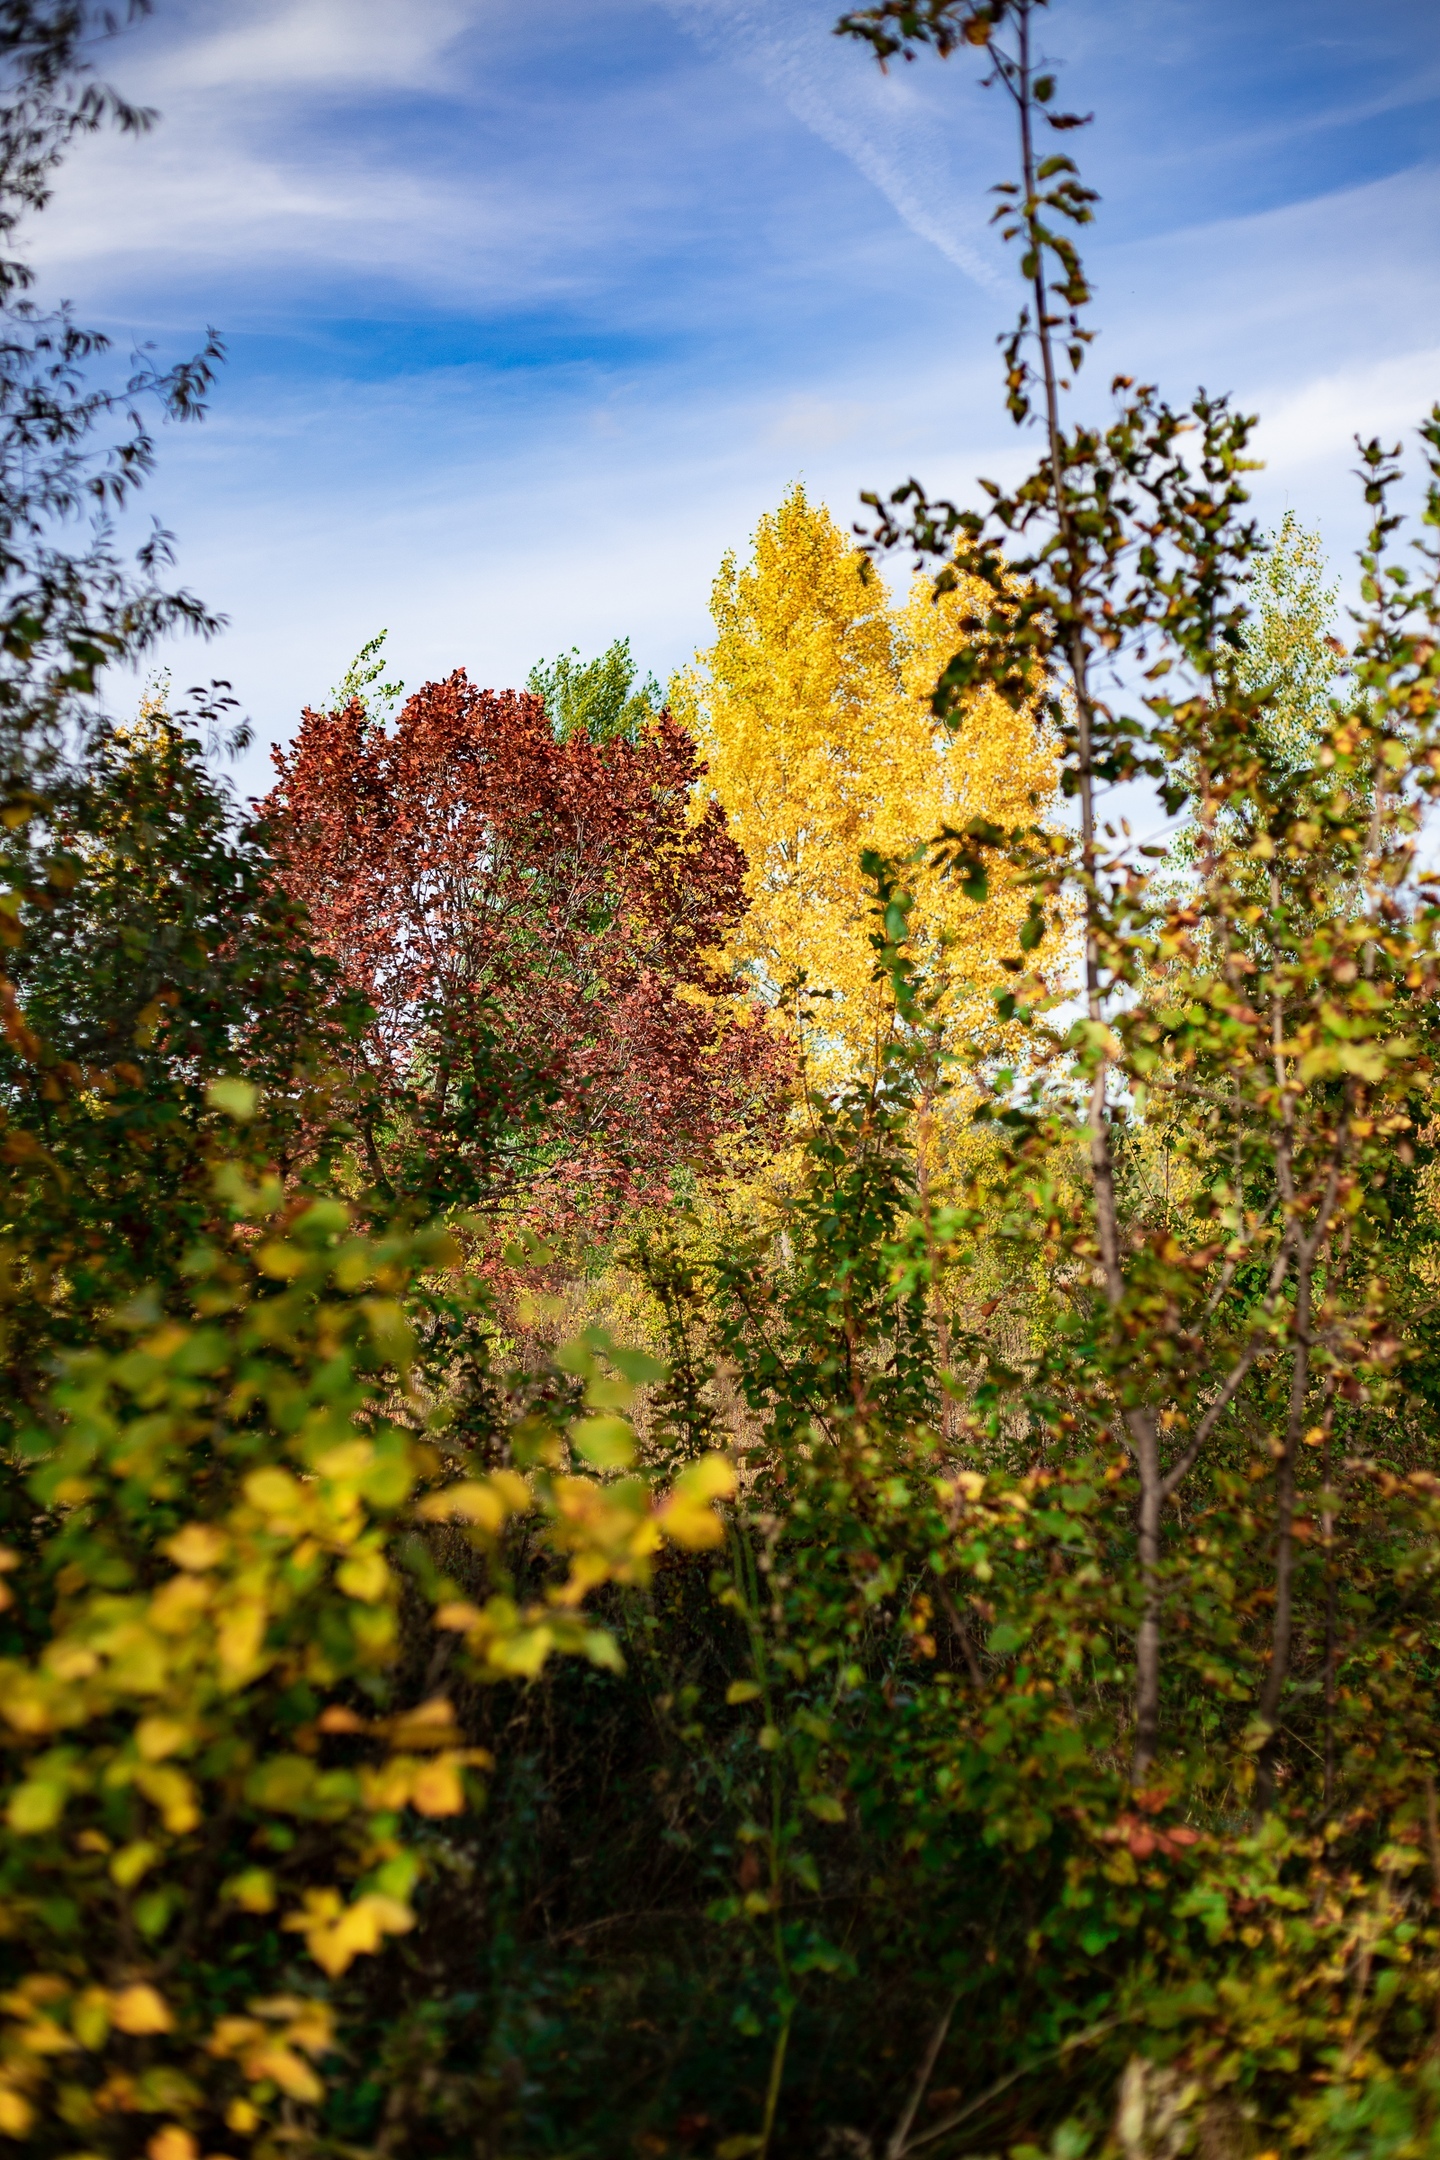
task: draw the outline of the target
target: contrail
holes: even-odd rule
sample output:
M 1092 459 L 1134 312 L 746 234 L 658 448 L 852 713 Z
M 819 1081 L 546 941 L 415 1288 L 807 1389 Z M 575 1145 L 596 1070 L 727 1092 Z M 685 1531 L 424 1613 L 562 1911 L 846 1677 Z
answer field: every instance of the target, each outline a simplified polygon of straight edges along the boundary
M 883 194 L 906 226 L 982 287 L 992 288 L 1002 281 L 988 260 L 954 230 L 954 222 L 929 196 L 926 182 L 944 171 L 948 148 L 944 124 L 906 84 L 865 68 L 858 53 L 847 56 L 829 45 L 817 13 L 793 0 L 663 0 L 672 15 L 704 45 L 738 60 L 780 95 L 798 120 L 851 162 Z

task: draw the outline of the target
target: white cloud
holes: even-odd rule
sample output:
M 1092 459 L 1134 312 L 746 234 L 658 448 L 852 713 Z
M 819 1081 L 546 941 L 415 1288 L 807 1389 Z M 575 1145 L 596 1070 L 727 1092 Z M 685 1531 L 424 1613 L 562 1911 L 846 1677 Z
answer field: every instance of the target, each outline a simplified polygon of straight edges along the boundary
M 1398 443 L 1409 448 L 1416 425 L 1440 397 L 1440 349 L 1439 345 L 1355 365 L 1323 375 L 1286 393 L 1278 392 L 1265 411 L 1256 441 L 1260 452 L 1277 472 L 1289 475 L 1319 464 L 1352 463 L 1355 438 L 1378 436 L 1387 449 Z
M 802 392 L 788 397 L 763 432 L 763 440 L 778 449 L 805 452 L 850 442 L 863 435 L 873 440 L 882 418 L 881 409 L 874 402 L 829 398 Z
M 238 19 L 233 0 L 209 0 L 192 18 L 202 30 L 163 51 L 152 75 L 156 90 L 267 90 L 292 94 L 301 89 L 342 91 L 369 84 L 393 88 L 435 88 L 443 86 L 443 54 L 480 12 L 475 0 L 272 0 L 268 6 L 249 0 L 248 19 Z
M 97 298 L 129 288 L 148 264 L 167 283 L 195 271 L 316 266 L 329 273 L 374 273 L 434 296 L 500 299 L 577 287 L 576 264 L 585 242 L 586 208 L 501 172 L 457 185 L 334 149 L 326 158 L 304 161 L 266 154 L 239 129 L 206 128 L 188 115 L 145 144 L 104 138 L 81 146 L 67 168 L 33 252 L 46 274 L 69 277 L 83 270 L 87 292 Z M 592 238 L 598 240 L 604 212 L 596 205 Z
M 458 39 L 482 35 L 486 62 L 508 55 L 517 27 L 500 0 L 245 0 L 199 0 L 114 48 L 112 74 L 129 96 L 160 108 L 159 128 L 139 139 L 104 131 L 73 146 L 44 219 L 28 239 L 41 272 L 81 286 L 88 305 L 204 279 L 224 291 L 230 272 L 317 270 L 331 279 L 375 276 L 443 304 L 491 308 L 587 290 L 606 255 L 657 203 L 618 174 L 609 186 L 576 187 L 574 173 L 536 141 L 516 156 L 512 112 L 509 132 L 497 121 L 495 72 L 453 52 Z

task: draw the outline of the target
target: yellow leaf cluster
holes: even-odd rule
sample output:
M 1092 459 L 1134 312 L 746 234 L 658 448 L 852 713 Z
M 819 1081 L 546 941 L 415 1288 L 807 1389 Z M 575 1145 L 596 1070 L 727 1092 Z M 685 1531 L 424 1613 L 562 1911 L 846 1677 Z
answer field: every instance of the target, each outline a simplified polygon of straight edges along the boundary
M 235 2061 L 250 2082 L 271 2081 L 291 2099 L 313 2103 L 323 2097 L 323 2085 L 306 2057 L 318 2059 L 335 2045 L 333 2016 L 328 2005 L 308 1998 L 278 1997 L 252 2002 L 249 2015 L 221 2017 L 207 2044 L 211 2056 Z
M 302 1907 L 282 1921 L 283 1928 L 303 1934 L 310 1956 L 332 1977 L 343 1973 L 358 1955 L 373 1954 L 387 1936 L 408 1931 L 414 1925 L 414 1914 L 406 1902 L 379 1892 L 365 1892 L 346 1903 L 338 1889 L 328 1886 L 304 1891 Z

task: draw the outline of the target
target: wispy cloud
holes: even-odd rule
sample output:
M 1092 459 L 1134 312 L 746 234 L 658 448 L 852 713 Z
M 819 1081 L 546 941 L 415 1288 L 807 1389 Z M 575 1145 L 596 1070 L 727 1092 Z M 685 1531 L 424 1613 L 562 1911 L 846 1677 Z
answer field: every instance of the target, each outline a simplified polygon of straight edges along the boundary
M 813 0 L 663 0 L 669 11 L 711 51 L 726 56 L 763 81 L 810 131 L 851 162 L 885 197 L 906 226 L 982 287 L 998 283 L 997 268 L 974 236 L 984 225 L 974 200 L 962 200 L 953 175 L 953 116 L 947 117 L 932 91 L 923 91 L 898 73 L 883 74 L 852 47 L 840 47 L 826 35 L 834 23 L 833 8 Z
M 79 283 L 92 307 L 163 288 L 191 293 L 207 281 L 234 306 L 238 278 L 290 279 L 292 289 L 260 295 L 267 315 L 303 313 L 292 275 L 308 274 L 311 305 L 334 308 L 338 287 L 350 282 L 360 312 L 407 295 L 429 306 L 482 312 L 573 299 L 607 271 L 617 245 L 660 206 L 656 176 L 646 174 L 634 192 L 612 171 L 603 186 L 575 186 L 576 141 L 560 161 L 543 138 L 518 139 L 503 70 L 516 34 L 497 0 L 264 0 L 238 10 L 225 0 L 192 0 L 157 12 L 155 23 L 103 55 L 126 93 L 160 107 L 161 126 L 143 139 L 103 133 L 76 144 L 32 247 L 46 277 Z
M 583 286 L 586 239 L 598 245 L 608 222 L 606 205 L 575 203 L 567 193 L 528 185 L 525 176 L 503 172 L 454 180 L 365 156 L 362 148 L 332 144 L 323 158 L 287 154 L 256 140 L 236 122 L 209 127 L 188 116 L 149 142 L 103 141 L 82 145 L 64 177 L 37 244 L 39 259 L 52 278 L 81 271 L 93 305 L 133 290 L 137 275 L 154 272 L 170 285 L 206 272 L 320 270 L 328 287 L 358 274 L 367 281 L 371 304 L 397 283 L 442 305 L 531 302 Z
M 1355 438 L 1379 437 L 1386 446 L 1406 446 L 1418 423 L 1440 397 L 1440 344 L 1342 368 L 1301 384 L 1287 395 L 1280 393 L 1263 416 L 1257 439 L 1259 450 L 1276 469 L 1293 480 L 1320 465 L 1345 467 L 1354 463 Z
M 250 0 L 246 18 L 238 21 L 228 8 L 216 23 L 197 15 L 198 34 L 169 49 L 155 72 L 161 90 L 224 89 L 231 94 L 262 89 L 291 95 L 302 88 L 338 96 L 358 86 L 432 89 L 444 86 L 443 54 L 482 11 L 467 0 L 329 0 Z

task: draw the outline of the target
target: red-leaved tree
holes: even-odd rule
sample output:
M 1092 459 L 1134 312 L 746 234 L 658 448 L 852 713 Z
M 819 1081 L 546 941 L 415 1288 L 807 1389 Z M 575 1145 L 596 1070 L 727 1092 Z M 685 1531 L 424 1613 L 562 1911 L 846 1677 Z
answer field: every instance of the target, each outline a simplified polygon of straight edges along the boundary
M 285 888 L 308 909 L 314 941 L 374 1010 L 355 1055 L 368 1081 L 362 1124 L 370 1174 L 384 1193 L 422 1205 L 493 1200 L 528 1190 L 552 1209 L 585 1201 L 589 1209 L 656 1189 L 675 1165 L 710 1161 L 721 1138 L 766 1121 L 777 1098 L 785 1054 L 723 954 L 743 907 L 744 858 L 713 801 L 696 818 L 690 804 L 702 769 L 690 739 L 666 714 L 635 742 L 557 741 L 537 696 L 476 690 L 461 671 L 410 698 L 392 729 L 373 722 L 358 699 L 337 712 L 306 711 L 292 749 L 274 753 L 280 781 L 261 807 Z

